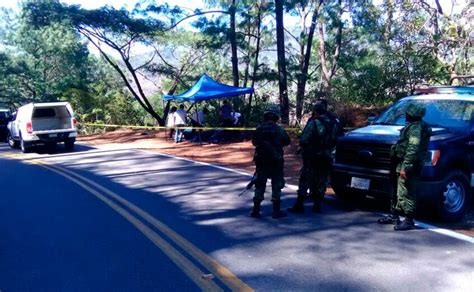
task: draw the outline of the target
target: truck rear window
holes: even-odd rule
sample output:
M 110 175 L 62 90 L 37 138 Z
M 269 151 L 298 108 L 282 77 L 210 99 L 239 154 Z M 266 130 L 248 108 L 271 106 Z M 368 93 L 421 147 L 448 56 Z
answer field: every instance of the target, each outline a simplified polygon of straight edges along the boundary
M 36 109 L 35 109 L 33 114 L 33 118 L 46 118 L 55 117 L 56 115 L 55 110 L 52 108 L 38 108 Z

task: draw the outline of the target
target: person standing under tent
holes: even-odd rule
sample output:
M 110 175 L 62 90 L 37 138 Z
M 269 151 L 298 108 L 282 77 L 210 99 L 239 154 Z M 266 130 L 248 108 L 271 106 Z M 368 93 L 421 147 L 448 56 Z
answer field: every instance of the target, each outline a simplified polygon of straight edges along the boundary
M 173 119 L 175 127 L 183 127 L 187 125 L 187 113 L 184 108 L 184 104 L 180 104 L 179 108 L 173 115 L 174 119 Z M 182 129 L 176 128 L 175 137 L 175 142 L 177 143 L 182 142 L 183 138 L 183 134 L 184 130 Z
M 175 128 L 174 119 L 174 114 L 177 110 L 177 106 L 173 106 L 170 110 L 167 116 L 166 126 L 169 130 L 169 134 L 168 137 L 169 139 L 173 139 L 173 134 L 174 136 L 175 132 L 174 126 Z

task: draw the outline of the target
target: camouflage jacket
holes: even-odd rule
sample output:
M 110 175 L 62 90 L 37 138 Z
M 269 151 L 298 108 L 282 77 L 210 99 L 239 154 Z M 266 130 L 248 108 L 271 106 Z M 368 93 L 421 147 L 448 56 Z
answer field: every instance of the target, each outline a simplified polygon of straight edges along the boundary
M 421 167 L 428 157 L 428 147 L 432 130 L 425 122 L 421 121 L 419 122 L 414 122 L 407 125 L 401 130 L 399 139 L 396 144 L 392 148 L 392 157 L 395 157 L 402 162 L 398 165 L 397 170 L 404 169 L 408 171 L 412 170 L 415 167 Z
M 300 145 L 302 149 L 303 158 L 309 158 L 314 157 L 318 155 L 324 155 L 330 157 L 332 149 L 335 145 L 335 142 L 337 138 L 337 129 L 334 123 L 327 116 L 323 116 L 323 117 L 312 119 L 308 122 L 303 131 L 302 135 L 300 139 Z
M 261 158 L 263 160 L 282 160 L 284 155 L 283 147 L 290 144 L 290 138 L 287 133 L 285 129 L 278 125 L 274 123 L 270 122 L 264 122 L 258 126 L 252 138 L 252 143 L 256 148 L 255 155 L 255 159 Z

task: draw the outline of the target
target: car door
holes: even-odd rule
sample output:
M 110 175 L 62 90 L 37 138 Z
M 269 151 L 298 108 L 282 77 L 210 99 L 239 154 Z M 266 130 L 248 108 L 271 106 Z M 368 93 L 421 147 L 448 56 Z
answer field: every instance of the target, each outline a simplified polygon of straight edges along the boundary
M 17 122 L 18 113 L 16 112 L 12 114 L 11 122 L 9 124 L 9 130 L 12 137 L 16 139 L 17 137 L 18 139 L 18 120 Z
M 473 175 L 472 177 L 474 178 L 474 102 L 473 105 L 469 106 L 468 107 L 466 111 L 466 116 L 470 116 L 470 120 L 469 135 L 467 143 L 468 161 L 470 170 Z M 473 185 L 473 179 L 471 179 L 471 185 Z

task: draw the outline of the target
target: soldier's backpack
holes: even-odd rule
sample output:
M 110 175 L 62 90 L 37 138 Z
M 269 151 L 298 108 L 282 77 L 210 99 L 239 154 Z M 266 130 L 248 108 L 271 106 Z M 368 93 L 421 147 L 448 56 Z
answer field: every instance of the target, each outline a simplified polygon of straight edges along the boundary
M 332 119 L 328 118 L 321 117 L 316 119 L 322 124 L 325 129 L 325 134 L 321 137 L 317 135 L 314 136 L 318 138 L 314 142 L 315 147 L 320 151 L 324 151 L 329 150 L 335 147 L 337 142 L 337 139 L 339 135 L 339 131 L 337 126 L 336 124 Z
M 255 148 L 254 160 L 258 164 L 265 164 L 269 165 L 279 161 L 281 159 L 280 155 L 277 151 L 273 145 L 280 142 L 279 141 L 278 129 L 276 125 L 263 125 L 258 127 L 254 134 L 256 143 Z

